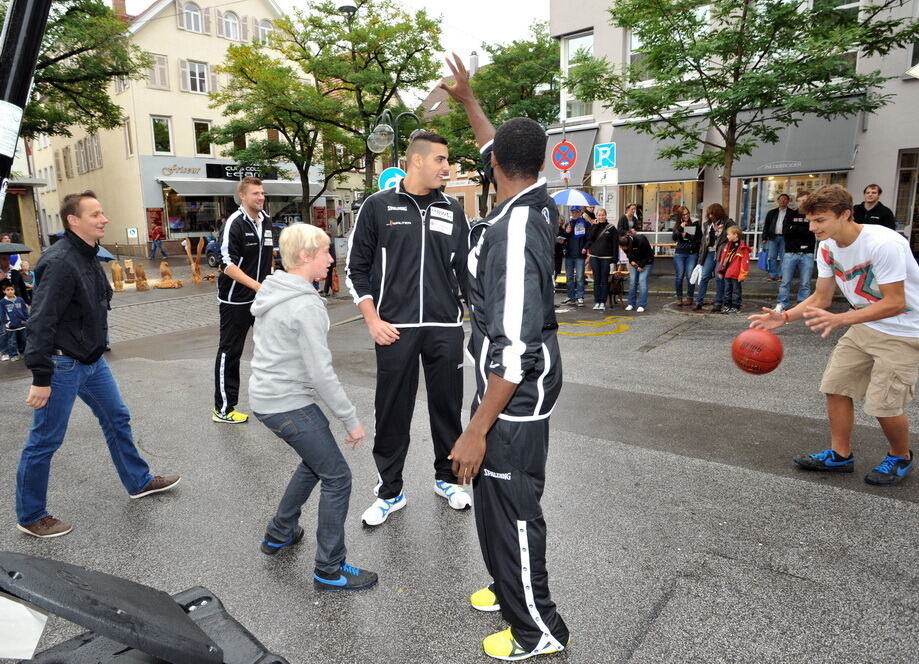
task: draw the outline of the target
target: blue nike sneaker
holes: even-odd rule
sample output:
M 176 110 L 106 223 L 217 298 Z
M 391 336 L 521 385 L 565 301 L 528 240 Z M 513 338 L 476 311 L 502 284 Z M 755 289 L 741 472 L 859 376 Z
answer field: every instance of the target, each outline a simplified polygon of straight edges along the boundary
M 260 550 L 267 555 L 273 555 L 277 553 L 282 549 L 288 546 L 297 544 L 303 539 L 304 531 L 302 527 L 297 526 L 292 536 L 286 540 L 279 540 L 266 533 L 260 544 Z
M 808 455 L 800 455 L 793 458 L 794 463 L 803 468 L 808 470 L 850 473 L 854 472 L 854 454 L 847 457 L 843 457 L 830 448 L 822 451 Z
M 313 576 L 314 586 L 317 590 L 328 591 L 361 590 L 370 588 L 378 582 L 378 577 L 376 573 L 360 569 L 344 562 L 336 572 L 326 573 L 316 569 Z
M 901 483 L 906 477 L 912 468 L 913 453 L 910 450 L 910 458 L 897 457 L 888 454 L 882 462 L 865 476 L 865 482 L 873 485 L 884 486 L 891 486 Z

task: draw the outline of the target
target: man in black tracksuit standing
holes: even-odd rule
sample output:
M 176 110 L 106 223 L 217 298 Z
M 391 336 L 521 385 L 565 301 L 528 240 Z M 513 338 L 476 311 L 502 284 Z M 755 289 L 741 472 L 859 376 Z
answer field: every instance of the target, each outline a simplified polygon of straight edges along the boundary
M 478 143 L 482 145 L 486 174 L 496 185 L 498 204 L 489 216 L 470 230 L 468 302 L 472 318 L 470 351 L 475 361 L 477 386 L 470 422 L 452 450 L 453 471 L 462 483 L 473 480 L 477 529 L 484 560 L 494 583 L 470 596 L 472 607 L 484 611 L 500 610 L 511 627 L 484 638 L 482 647 L 488 656 L 512 662 L 566 649 L 570 633 L 550 596 L 546 563 L 546 526 L 540 504 L 545 482 L 550 417 L 563 382 L 554 306 L 553 259 L 558 211 L 547 191 L 545 179 L 537 179 L 543 163 L 547 139 L 544 129 L 528 118 L 511 118 L 495 133 L 471 92 L 465 68 L 458 58 L 449 63 L 456 85 L 442 87 L 465 108 Z
M 435 492 L 447 500 L 452 509 L 468 509 L 472 498 L 455 480 L 448 457 L 453 442 L 461 431 L 463 310 L 459 291 L 464 288 L 468 225 L 461 203 L 439 191 L 444 179 L 449 175 L 448 151 L 445 139 L 431 132 L 415 132 L 406 151 L 406 177 L 394 187 L 369 196 L 359 210 L 349 241 L 346 271 L 348 287 L 365 320 L 375 345 L 377 363 L 374 456 L 380 478 L 375 502 L 361 515 L 365 525 L 377 526 L 406 504 L 402 474 L 409 444 L 409 435 L 419 378 L 418 371 L 419 357 L 425 374 L 428 408 L 435 455 Z
M 247 176 L 238 183 L 237 192 L 241 204 L 239 209 L 228 217 L 220 232 L 222 265 L 218 280 L 218 294 L 220 318 L 220 337 L 215 366 L 215 404 L 212 414 L 212 421 L 235 424 L 247 422 L 249 415 L 236 411 L 239 391 L 239 364 L 248 332 L 254 322 L 250 309 L 256 293 L 272 268 L 274 244 L 270 219 L 264 211 L 265 195 L 261 180 Z

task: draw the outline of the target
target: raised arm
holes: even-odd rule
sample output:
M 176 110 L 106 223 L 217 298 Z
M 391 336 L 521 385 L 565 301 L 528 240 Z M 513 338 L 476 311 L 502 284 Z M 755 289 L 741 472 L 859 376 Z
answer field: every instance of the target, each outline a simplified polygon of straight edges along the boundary
M 495 130 L 483 111 L 470 86 L 470 76 L 460 57 L 453 52 L 452 59 L 448 57 L 446 62 L 453 75 L 455 81 L 452 86 L 444 82 L 439 83 L 439 87 L 446 91 L 452 99 L 463 106 L 468 118 L 478 146 L 482 148 L 494 138 Z

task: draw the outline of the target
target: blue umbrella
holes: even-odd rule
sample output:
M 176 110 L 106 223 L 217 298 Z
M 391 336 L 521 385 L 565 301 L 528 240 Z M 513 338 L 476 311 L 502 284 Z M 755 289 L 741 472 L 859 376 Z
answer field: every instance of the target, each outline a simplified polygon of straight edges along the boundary
M 599 205 L 598 201 L 588 193 L 575 189 L 565 189 L 552 195 L 552 197 L 557 204 L 565 206 L 592 206 Z
M 115 256 L 102 245 L 98 245 L 97 249 L 96 258 L 101 262 L 103 262 L 115 260 Z

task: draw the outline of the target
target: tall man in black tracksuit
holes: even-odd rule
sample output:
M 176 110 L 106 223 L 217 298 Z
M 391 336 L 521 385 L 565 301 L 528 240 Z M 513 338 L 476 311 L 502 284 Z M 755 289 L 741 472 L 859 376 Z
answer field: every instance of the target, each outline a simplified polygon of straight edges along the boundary
M 465 108 L 478 143 L 483 146 L 483 158 L 489 179 L 495 182 L 499 203 L 487 218 L 470 230 L 468 301 L 472 318 L 470 351 L 475 359 L 477 386 L 470 422 L 451 452 L 454 473 L 463 483 L 473 480 L 477 529 L 484 560 L 494 583 L 470 596 L 472 607 L 484 611 L 500 610 L 511 627 L 483 639 L 483 649 L 490 657 L 512 661 L 565 650 L 570 632 L 550 596 L 546 563 L 546 527 L 540 504 L 545 482 L 549 421 L 563 381 L 554 310 L 553 257 L 558 210 L 547 192 L 545 180 L 537 180 L 545 155 L 546 133 L 536 122 L 521 117 L 509 120 L 495 133 L 472 94 L 465 68 L 458 58 L 449 63 L 456 85 L 442 87 Z
M 218 279 L 218 294 L 220 318 L 220 337 L 215 366 L 215 403 L 211 420 L 218 422 L 236 424 L 248 421 L 248 415 L 236 411 L 239 391 L 239 364 L 248 332 L 254 322 L 250 309 L 256 293 L 272 269 L 274 243 L 270 219 L 264 211 L 265 195 L 261 180 L 248 176 L 241 180 L 237 188 L 237 193 L 241 203 L 240 208 L 229 216 L 220 231 L 221 269 Z
M 415 133 L 406 151 L 406 178 L 394 187 L 369 196 L 361 206 L 349 239 L 346 273 L 348 287 L 361 312 L 376 345 L 377 371 L 375 415 L 374 457 L 380 478 L 375 502 L 362 514 L 362 521 L 369 526 L 381 525 L 389 515 L 405 506 L 402 472 L 408 449 L 410 428 L 419 379 L 418 366 L 420 357 L 425 376 L 430 424 L 435 454 L 435 492 L 446 499 L 452 509 L 468 509 L 472 498 L 455 480 L 448 457 L 453 442 L 461 431 L 463 310 L 459 292 L 464 286 L 468 228 L 462 205 L 439 190 L 449 171 L 447 142 L 435 133 Z

